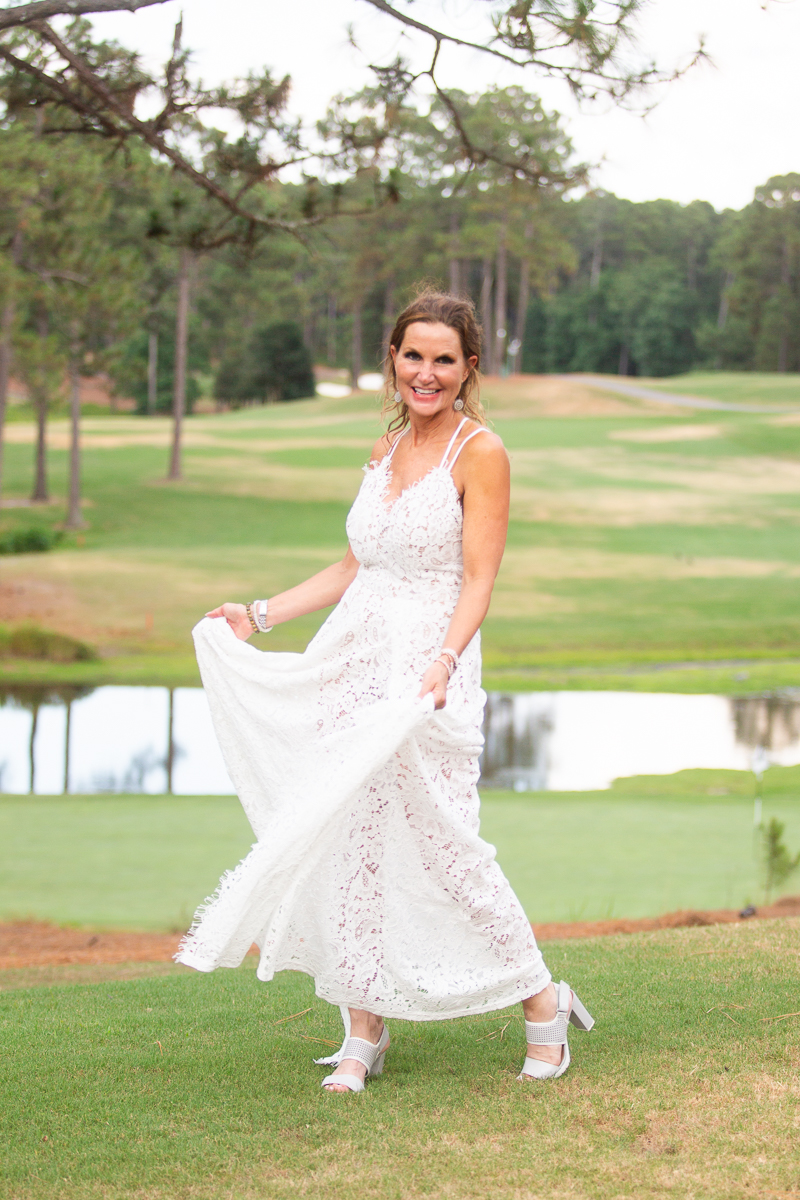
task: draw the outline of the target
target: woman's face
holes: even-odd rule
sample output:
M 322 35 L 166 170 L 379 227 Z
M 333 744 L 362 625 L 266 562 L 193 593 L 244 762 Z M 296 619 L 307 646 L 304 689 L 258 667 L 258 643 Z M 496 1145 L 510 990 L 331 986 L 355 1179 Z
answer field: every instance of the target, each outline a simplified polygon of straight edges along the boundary
M 467 377 L 471 368 L 477 364 L 477 357 L 465 358 L 458 333 L 442 323 L 413 322 L 407 328 L 400 348 L 391 347 L 398 390 L 409 411 L 420 416 L 432 416 L 441 411 L 452 409 L 462 384 Z

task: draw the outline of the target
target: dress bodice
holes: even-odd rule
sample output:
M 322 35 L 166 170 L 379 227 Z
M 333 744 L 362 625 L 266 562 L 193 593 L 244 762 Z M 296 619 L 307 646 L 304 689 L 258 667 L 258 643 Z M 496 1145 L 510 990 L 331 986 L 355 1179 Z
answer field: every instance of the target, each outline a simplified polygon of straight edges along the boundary
M 462 511 L 459 495 L 447 467 L 437 466 L 391 501 L 387 501 L 387 493 L 391 479 L 391 468 L 386 457 L 379 463 L 365 468 L 365 477 L 347 520 L 347 534 L 355 556 L 365 570 L 382 569 L 408 582 L 425 579 L 443 572 L 460 579 L 462 571 Z
M 475 430 L 464 439 L 455 454 L 450 458 L 452 446 L 463 425 L 463 420 L 455 433 L 440 463 L 393 499 L 387 496 L 392 476 L 391 462 L 399 437 L 390 451 L 380 462 L 365 466 L 365 477 L 347 520 L 347 534 L 355 556 L 374 582 L 382 572 L 413 587 L 414 583 L 438 582 L 460 587 L 463 570 L 462 539 L 463 514 L 461 500 L 452 476 L 452 468 L 459 453 L 468 440 L 481 430 Z

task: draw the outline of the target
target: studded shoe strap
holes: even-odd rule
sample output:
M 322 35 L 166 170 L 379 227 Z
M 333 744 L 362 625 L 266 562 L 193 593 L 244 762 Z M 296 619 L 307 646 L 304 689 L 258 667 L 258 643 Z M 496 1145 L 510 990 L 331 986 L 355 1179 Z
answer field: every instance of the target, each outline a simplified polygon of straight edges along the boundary
M 363 1039 L 350 1037 L 345 1042 L 340 1054 L 340 1061 L 347 1059 L 353 1059 L 365 1065 L 368 1071 L 372 1067 L 379 1053 L 379 1045 L 373 1044 Z
M 568 985 L 562 982 L 557 987 L 557 1014 L 551 1021 L 537 1023 L 525 1021 L 527 1043 L 534 1045 L 566 1044 L 567 1040 L 568 1020 L 572 1002 L 572 994 Z

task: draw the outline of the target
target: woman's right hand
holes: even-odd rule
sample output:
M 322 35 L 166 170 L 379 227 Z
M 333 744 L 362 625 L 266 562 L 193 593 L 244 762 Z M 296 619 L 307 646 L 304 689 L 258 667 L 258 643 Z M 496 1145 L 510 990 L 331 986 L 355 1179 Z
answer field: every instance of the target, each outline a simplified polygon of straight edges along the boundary
M 248 618 L 245 605 L 237 603 L 228 602 L 205 614 L 208 618 L 225 618 L 228 624 L 239 640 L 246 640 L 255 632 Z

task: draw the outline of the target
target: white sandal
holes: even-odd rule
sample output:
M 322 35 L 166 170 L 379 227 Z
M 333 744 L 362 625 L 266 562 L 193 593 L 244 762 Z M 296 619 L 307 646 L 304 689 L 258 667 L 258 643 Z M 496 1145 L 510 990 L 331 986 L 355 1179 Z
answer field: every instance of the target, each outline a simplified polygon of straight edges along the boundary
M 547 1022 L 525 1022 L 527 1043 L 535 1045 L 563 1045 L 562 1062 L 554 1064 L 526 1057 L 518 1081 L 524 1081 L 525 1077 L 541 1080 L 560 1078 L 566 1071 L 571 1063 L 567 1037 L 568 1023 L 572 1023 L 576 1028 L 589 1032 L 595 1023 L 588 1011 L 568 985 L 563 980 L 556 986 L 557 1000 L 557 1012 L 555 1017 Z
M 374 1044 L 356 1037 L 347 1037 L 336 1057 L 340 1062 L 346 1059 L 356 1060 L 367 1067 L 365 1079 L 380 1075 L 383 1069 L 385 1056 L 390 1041 L 388 1029 L 385 1024 L 378 1043 Z M 324 1088 L 331 1084 L 345 1086 L 349 1092 L 358 1093 L 365 1091 L 365 1083 L 358 1076 L 343 1073 L 327 1075 L 320 1085 Z

